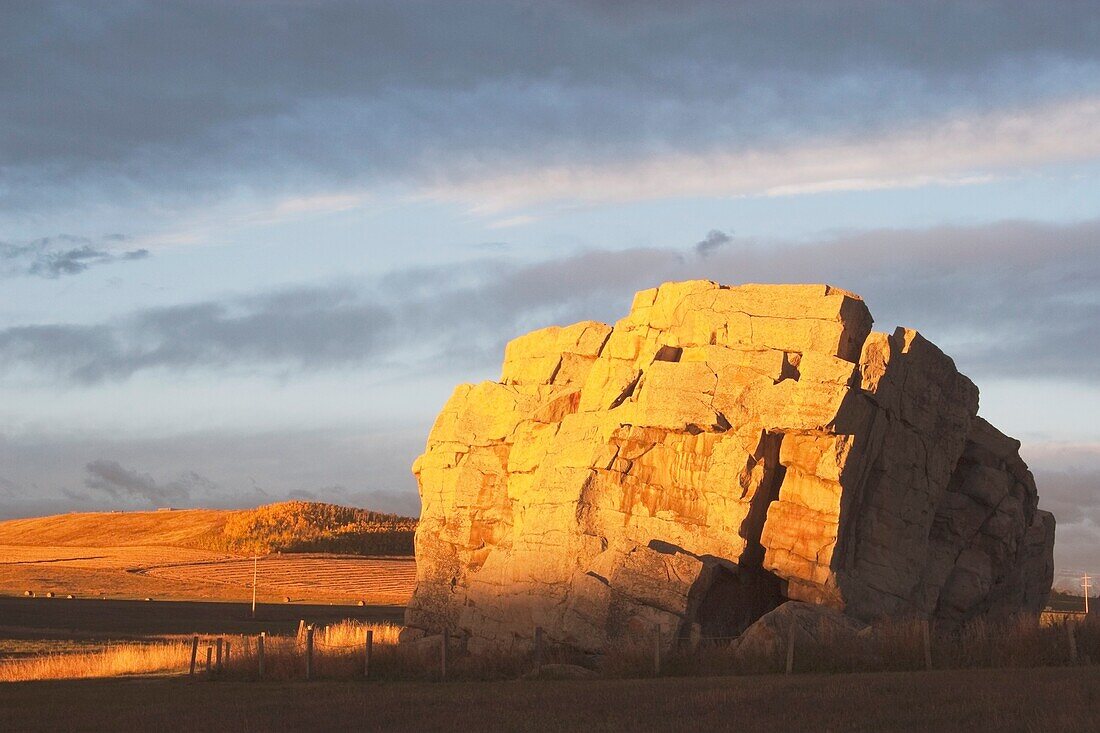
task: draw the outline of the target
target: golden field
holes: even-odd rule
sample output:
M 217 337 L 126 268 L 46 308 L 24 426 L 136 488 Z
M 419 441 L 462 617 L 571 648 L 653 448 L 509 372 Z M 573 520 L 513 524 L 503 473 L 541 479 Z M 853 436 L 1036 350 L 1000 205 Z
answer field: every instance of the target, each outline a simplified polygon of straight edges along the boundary
M 259 599 L 390 604 L 404 604 L 413 589 L 415 560 L 396 551 L 410 549 L 414 520 L 351 508 L 301 502 L 290 502 L 249 510 L 215 510 L 199 509 L 143 512 L 71 514 L 0 522 L 0 593 L 92 597 L 176 599 L 244 599 L 252 597 L 253 561 L 246 556 L 259 553 L 257 593 Z M 337 556 L 316 554 L 337 549 L 349 554 Z M 315 554 L 270 554 L 308 550 Z
M 0 524 L 0 590 L 0 608 L 0 730 L 295 730 L 299 729 L 432 730 L 498 729 L 517 730 L 883 730 L 1038 730 L 1063 728 L 1094 713 L 1100 681 L 1091 661 L 1100 658 L 1100 623 L 1089 617 L 1074 620 L 1074 660 L 1065 618 L 1001 625 L 974 624 L 959 633 L 932 639 L 933 671 L 924 671 L 920 627 L 909 623 L 885 624 L 859 647 L 824 643 L 796 648 L 792 675 L 782 675 L 782 661 L 739 658 L 728 645 L 712 643 L 666 655 L 659 678 L 653 678 L 651 638 L 644 636 L 600 660 L 596 678 L 582 681 L 531 679 L 533 656 L 524 650 L 480 659 L 462 654 L 457 641 L 448 655 L 448 680 L 440 680 L 440 640 L 397 645 L 402 607 L 413 585 L 415 568 L 413 558 L 276 553 L 258 559 L 260 607 L 253 617 L 250 607 L 253 560 L 203 543 L 229 524 L 220 512 L 197 510 L 116 515 L 72 515 Z M 315 625 L 312 681 L 304 680 L 306 645 L 294 632 L 300 619 Z M 231 648 L 222 673 L 205 673 L 206 650 L 219 638 Z M 592 663 L 565 649 L 546 648 L 542 663 Z M 371 680 L 363 680 L 365 631 L 375 633 Z M 257 636 L 266 632 L 265 678 L 258 679 Z M 192 636 L 199 635 L 196 678 L 188 677 Z M 359 600 L 394 603 L 391 607 L 349 605 Z M 258 535 L 277 536 L 275 529 L 252 530 Z

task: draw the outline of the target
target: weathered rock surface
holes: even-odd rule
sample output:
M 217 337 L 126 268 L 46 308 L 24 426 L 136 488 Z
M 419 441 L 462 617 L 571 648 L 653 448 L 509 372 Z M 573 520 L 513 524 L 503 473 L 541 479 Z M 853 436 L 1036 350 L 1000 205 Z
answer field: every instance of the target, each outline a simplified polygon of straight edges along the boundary
M 788 599 L 826 605 L 864 622 L 883 616 L 931 617 L 948 626 L 971 617 L 1040 610 L 1052 580 L 1053 516 L 1038 509 L 1035 483 L 1018 453 L 1019 445 L 977 416 L 978 391 L 947 356 L 913 330 L 871 333 L 872 318 L 860 297 L 826 285 L 722 286 L 705 280 L 666 284 L 637 294 L 630 314 L 613 327 L 590 321 L 532 332 L 507 345 L 501 381 L 459 386 L 442 411 L 415 466 L 423 504 L 416 542 L 418 583 L 405 620 L 412 629 L 456 633 L 475 651 L 530 642 L 535 626 L 543 626 L 550 641 L 593 651 L 661 625 L 666 639 L 735 635 Z
M 754 660 L 772 660 L 777 662 L 785 657 L 789 641 L 793 638 L 796 649 L 807 644 L 819 644 L 829 646 L 839 643 L 849 646 L 856 645 L 870 631 L 871 627 L 835 609 L 824 606 L 793 601 L 789 601 L 766 614 L 750 626 L 734 643 L 735 654 Z

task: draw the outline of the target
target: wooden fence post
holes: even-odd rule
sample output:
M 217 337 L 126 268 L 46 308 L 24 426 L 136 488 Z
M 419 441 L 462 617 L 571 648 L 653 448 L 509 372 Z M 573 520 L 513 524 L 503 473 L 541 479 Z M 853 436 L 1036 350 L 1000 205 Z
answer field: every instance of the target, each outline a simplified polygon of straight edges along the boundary
M 790 675 L 793 671 L 795 644 L 795 636 L 794 625 L 792 624 L 788 631 L 788 641 L 786 653 L 786 658 L 785 673 Z
M 447 657 L 450 638 L 450 634 L 449 630 L 444 630 L 443 632 L 441 644 L 441 679 L 446 681 L 447 671 Z
M 536 626 L 534 638 L 535 666 L 535 677 L 541 677 L 541 670 L 543 658 L 543 628 L 540 626 Z
M 206 649 L 206 672 L 208 676 L 211 672 L 211 663 L 212 647 L 208 645 Z
M 302 618 L 299 623 L 297 632 L 296 637 L 296 645 L 301 645 L 305 641 L 306 629 L 306 622 Z
M 661 660 L 661 629 L 659 624 L 655 627 L 654 634 L 653 659 L 653 668 L 654 676 L 660 676 Z
M 226 666 L 229 664 L 231 643 L 229 639 L 225 640 L 224 658 L 224 662 Z
M 189 676 L 194 676 L 195 672 L 198 643 L 198 636 L 193 636 L 190 659 Z
M 261 632 L 257 641 L 258 665 L 258 676 L 261 680 L 264 675 L 265 653 L 265 642 L 266 632 Z
M 365 646 L 364 667 L 364 677 L 370 678 L 370 671 L 373 643 L 373 630 L 366 630 Z
M 1075 637 L 1074 626 L 1073 621 L 1067 621 L 1066 626 L 1068 639 L 1070 658 L 1071 663 L 1076 664 L 1078 658 L 1077 645 Z
M 306 630 L 306 665 L 305 667 L 307 680 L 311 679 L 312 673 L 313 659 L 314 629 L 312 625 L 309 625 Z
M 921 624 L 922 644 L 923 648 L 924 664 L 926 670 L 931 670 L 932 666 L 931 645 L 929 623 L 927 619 L 922 619 Z
M 223 637 L 218 637 L 215 642 L 216 648 L 216 672 L 220 674 L 222 672 L 223 662 Z

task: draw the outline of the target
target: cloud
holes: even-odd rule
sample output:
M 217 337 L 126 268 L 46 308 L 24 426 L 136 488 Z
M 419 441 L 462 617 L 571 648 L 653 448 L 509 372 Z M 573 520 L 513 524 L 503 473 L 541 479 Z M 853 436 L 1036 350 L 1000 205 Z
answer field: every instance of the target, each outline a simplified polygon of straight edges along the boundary
M 140 311 L 118 322 L 90 325 L 60 324 L 16 327 L 0 330 L 0 364 L 48 370 L 66 380 L 88 384 L 128 377 L 137 372 L 154 369 L 229 368 L 243 364 L 281 364 L 305 368 L 361 361 L 373 351 L 388 327 L 393 314 L 340 285 L 263 294 L 226 301 L 213 301 Z
M 669 280 L 707 278 L 725 282 L 827 282 L 862 294 L 883 330 L 900 324 L 918 328 L 948 351 L 971 376 L 1048 376 L 1075 382 L 1100 378 L 1100 342 L 1091 334 L 1100 317 L 1096 286 L 1100 279 L 1100 219 L 1069 225 L 1009 221 L 981 226 L 859 231 L 833 235 L 811 243 L 732 238 L 702 257 L 696 248 L 677 246 L 619 251 L 591 250 L 531 264 L 494 256 L 462 265 L 415 268 L 364 281 L 346 281 L 135 312 L 125 318 L 93 324 L 30 324 L 0 330 L 0 376 L 88 384 L 124 379 L 148 370 L 257 370 L 263 373 L 401 364 L 407 373 L 416 363 L 434 371 L 474 364 L 492 369 L 506 340 L 532 328 L 587 319 L 614 320 L 623 314 L 633 292 Z M 713 234 L 702 242 L 722 240 Z
M 35 240 L 20 244 L 0 242 L 0 276 L 34 276 L 53 279 L 63 276 L 83 273 L 91 267 L 115 262 L 140 260 L 149 256 L 148 249 L 137 249 L 125 251 L 115 251 L 98 245 L 88 238 L 64 234 Z M 124 237 L 116 234 L 102 239 L 112 242 L 126 241 Z
M 427 196 L 438 200 L 462 203 L 478 214 L 493 215 L 522 207 L 548 204 L 569 205 L 685 197 L 777 196 L 842 191 L 969 185 L 989 182 L 997 175 L 1046 164 L 1086 161 L 1100 158 L 1100 100 L 1100 96 L 1034 107 L 926 120 L 856 138 L 847 133 L 732 151 L 718 149 L 643 156 L 623 161 L 519 166 L 515 169 L 445 183 L 428 190 Z
M 695 244 L 695 252 L 700 256 L 705 258 L 715 251 L 730 243 L 734 239 L 731 235 L 719 230 L 710 230 L 704 239 Z
M 201 476 L 192 472 L 175 481 L 159 484 L 151 476 L 124 468 L 115 460 L 95 460 L 86 465 L 87 477 L 84 483 L 87 488 L 113 498 L 128 501 L 137 501 L 158 506 L 189 502 L 194 488 L 211 489 L 213 484 Z
M 517 170 L 522 187 L 512 199 L 561 198 L 576 181 L 578 197 L 608 195 L 601 183 L 642 175 L 626 192 L 642 196 L 686 176 L 682 190 L 738 193 L 749 181 L 728 166 L 767 173 L 765 191 L 916 184 L 925 180 L 965 180 L 964 170 L 1064 157 L 1057 131 L 1087 132 L 1092 114 L 1074 107 L 1100 95 L 1100 31 L 1087 4 L 1060 3 L 1056 8 L 1010 2 L 930 4 L 836 2 L 668 4 L 451 2 L 197 3 L 148 1 L 116 4 L 95 14 L 64 2 L 22 3 L 6 10 L 0 41 L 11 53 L 0 70 L 0 160 L 0 210 L 20 215 L 111 203 L 125 210 L 202 207 L 242 188 L 307 201 L 328 191 L 401 185 L 466 199 L 501 206 L 502 187 Z M 895 166 L 916 154 L 894 177 L 875 164 L 837 166 L 829 154 L 851 149 Z M 1016 110 L 1052 126 L 1018 138 L 1012 120 Z M 959 120 L 987 131 L 952 130 Z M 794 162 L 789 177 L 771 165 Z
M 1075 588 L 1082 572 L 1100 575 L 1100 562 L 1095 551 L 1100 538 L 1100 470 L 1050 469 L 1039 466 L 1034 468 L 1042 508 L 1054 513 L 1058 523 L 1055 550 L 1056 566 L 1059 572 L 1055 580 L 1056 587 Z
M 369 429 L 327 428 L 323 430 L 293 429 L 246 434 L 227 431 L 194 432 L 163 437 L 123 437 L 98 431 L 85 435 L 26 435 L 9 438 L 0 432 L 0 466 L 4 466 L 4 478 L 0 480 L 0 519 L 71 511 L 75 506 L 87 511 L 154 506 L 229 508 L 251 507 L 308 495 L 315 500 L 417 516 L 420 502 L 409 466 L 422 448 L 426 425 L 409 421 Z M 202 466 L 200 474 L 189 466 Z

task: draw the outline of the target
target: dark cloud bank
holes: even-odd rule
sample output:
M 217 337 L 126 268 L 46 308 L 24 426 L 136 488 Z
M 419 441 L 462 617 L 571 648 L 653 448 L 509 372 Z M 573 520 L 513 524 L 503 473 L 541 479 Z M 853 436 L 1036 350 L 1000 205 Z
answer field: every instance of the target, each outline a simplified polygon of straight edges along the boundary
M 1091 3 L 964 2 L 960 3 L 850 2 L 720 3 L 494 2 L 202 2 L 156 1 L 94 4 L 29 1 L 4 3 L 0 44 L 6 51 L 0 74 L 0 209 L 14 212 L 82 201 L 99 190 L 120 201 L 180 195 L 210 199 L 237 185 L 285 191 L 369 181 L 464 179 L 519 165 L 630 160 L 668 151 L 694 152 L 765 147 L 810 137 L 864 135 L 951 115 L 1057 100 L 1100 91 L 1100 17 Z

